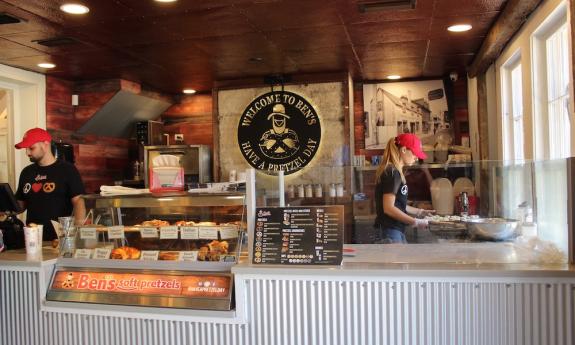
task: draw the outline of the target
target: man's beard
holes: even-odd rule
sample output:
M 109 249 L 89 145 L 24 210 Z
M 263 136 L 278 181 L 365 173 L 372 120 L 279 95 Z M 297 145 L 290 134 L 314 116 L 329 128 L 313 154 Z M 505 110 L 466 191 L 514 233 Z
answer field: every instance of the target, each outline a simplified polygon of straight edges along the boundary
M 40 159 L 33 157 L 29 157 L 30 162 L 35 163 L 37 163 Z

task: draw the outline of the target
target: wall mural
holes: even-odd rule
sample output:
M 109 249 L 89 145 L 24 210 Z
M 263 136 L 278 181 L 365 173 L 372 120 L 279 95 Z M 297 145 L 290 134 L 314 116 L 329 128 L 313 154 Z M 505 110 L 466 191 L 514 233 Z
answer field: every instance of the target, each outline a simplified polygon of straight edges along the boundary
M 435 135 L 438 131 L 451 128 L 452 124 L 447 120 L 448 107 L 444 85 L 442 80 L 421 81 L 371 84 L 364 84 L 363 88 L 364 100 L 365 127 L 365 149 L 383 149 L 389 139 L 401 133 L 415 133 L 421 138 L 423 143 L 433 144 L 435 140 Z
M 259 170 L 272 174 L 282 170 L 287 174 L 293 173 L 305 167 L 314 157 L 318 149 L 321 138 L 321 128 L 319 118 L 316 111 L 307 100 L 295 93 L 286 91 L 274 91 L 258 96 L 248 105 L 240 117 L 238 125 L 238 144 L 243 156 L 250 165 Z

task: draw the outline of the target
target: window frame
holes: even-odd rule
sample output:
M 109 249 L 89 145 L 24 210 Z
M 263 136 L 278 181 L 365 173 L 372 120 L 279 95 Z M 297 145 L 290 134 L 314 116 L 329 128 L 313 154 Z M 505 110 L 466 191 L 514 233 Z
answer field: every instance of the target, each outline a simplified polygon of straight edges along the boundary
M 514 85 L 512 75 L 513 71 L 518 67 L 522 76 L 523 72 L 523 67 L 521 59 L 521 50 L 517 49 L 505 63 L 501 67 L 501 71 L 500 75 L 501 79 L 501 108 L 502 148 L 503 160 L 525 160 L 525 131 L 523 123 L 524 113 L 522 105 L 521 118 L 522 127 L 521 140 L 521 148 L 515 146 L 516 135 L 515 130 L 515 120 L 513 94 Z M 522 77 L 520 88 L 521 103 L 524 103 L 523 90 L 523 79 Z M 520 157 L 518 157 L 518 150 L 520 150 Z
M 531 134 L 533 142 L 533 156 L 535 160 L 551 159 L 550 144 L 550 134 L 548 105 L 549 95 L 548 96 L 549 79 L 547 69 L 547 40 L 555 33 L 563 28 L 570 31 L 568 17 L 567 5 L 563 2 L 552 11 L 533 31 L 530 36 L 531 54 L 532 101 L 533 107 L 532 113 L 533 121 L 533 129 Z M 568 97 L 569 107 L 568 112 L 569 124 L 573 124 L 573 91 L 572 79 L 569 75 Z M 569 156 L 574 155 L 574 136 L 570 134 Z M 568 42 L 568 65 L 571 65 L 571 42 Z M 569 74 L 572 74 L 572 68 L 569 68 Z M 573 125 L 571 125 L 571 131 L 573 131 Z

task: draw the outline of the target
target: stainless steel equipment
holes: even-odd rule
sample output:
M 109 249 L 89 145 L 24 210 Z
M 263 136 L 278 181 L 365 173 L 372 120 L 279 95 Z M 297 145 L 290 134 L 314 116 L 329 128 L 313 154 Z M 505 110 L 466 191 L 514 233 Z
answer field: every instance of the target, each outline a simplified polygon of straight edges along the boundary
M 467 192 L 461 192 L 459 200 L 460 204 L 461 216 L 467 216 L 469 211 L 469 201 L 468 197 Z
M 180 166 L 184 168 L 184 183 L 204 183 L 211 182 L 211 155 L 209 146 L 205 145 L 171 145 L 167 146 L 144 146 L 145 187 L 149 187 L 149 173 L 153 159 L 160 155 L 173 155 L 179 157 Z
M 158 121 L 144 121 L 136 123 L 136 135 L 138 144 L 144 145 L 145 146 L 162 145 L 164 140 L 163 135 L 163 123 Z
M 473 237 L 483 239 L 500 241 L 509 239 L 517 235 L 517 230 L 519 223 L 517 220 L 502 218 L 477 218 L 473 219 L 468 219 L 464 221 L 466 223 L 469 234 Z
M 72 163 L 73 164 L 75 163 L 74 150 L 73 146 L 71 144 L 65 143 L 60 140 L 59 142 L 54 142 L 52 145 L 52 150 L 57 159 Z

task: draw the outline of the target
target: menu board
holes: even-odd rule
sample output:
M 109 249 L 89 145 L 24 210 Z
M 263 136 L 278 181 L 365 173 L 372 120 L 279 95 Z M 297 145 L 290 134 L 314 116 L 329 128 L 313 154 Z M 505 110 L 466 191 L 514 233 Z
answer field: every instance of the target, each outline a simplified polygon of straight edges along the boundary
M 318 264 L 337 265 L 341 264 L 342 258 L 343 234 L 343 206 L 338 205 L 330 206 L 258 208 L 256 212 L 256 222 L 253 252 L 253 264 L 292 264 L 301 265 Z

